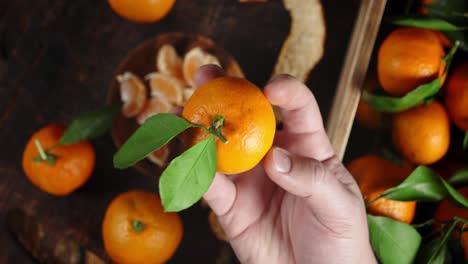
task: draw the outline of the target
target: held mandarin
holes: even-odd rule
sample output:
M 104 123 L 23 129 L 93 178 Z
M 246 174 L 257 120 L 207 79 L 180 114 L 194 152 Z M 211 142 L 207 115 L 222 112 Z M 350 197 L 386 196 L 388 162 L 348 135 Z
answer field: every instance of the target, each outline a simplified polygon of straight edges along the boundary
M 246 80 L 232 77 L 222 77 L 210 81 L 195 91 L 184 107 L 182 115 L 188 122 L 210 127 L 218 115 L 225 119 L 220 131 L 227 140 L 226 143 L 216 137 L 217 169 L 220 173 L 230 174 L 240 173 L 251 169 L 259 163 L 271 147 L 273 142 L 276 126 L 274 113 L 271 105 L 260 89 Z M 208 137 L 209 133 L 199 128 L 195 128 L 188 131 L 188 142 L 193 145 Z

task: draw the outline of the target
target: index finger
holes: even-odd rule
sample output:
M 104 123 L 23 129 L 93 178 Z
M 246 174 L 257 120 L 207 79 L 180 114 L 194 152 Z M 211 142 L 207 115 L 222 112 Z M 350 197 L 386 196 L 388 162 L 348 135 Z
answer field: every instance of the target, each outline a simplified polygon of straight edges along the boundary
M 195 83 L 197 88 L 203 85 L 210 80 L 213 79 L 220 77 L 225 76 L 225 71 L 224 73 L 223 69 L 218 66 L 211 64 L 207 64 L 209 65 L 204 65 L 199 68 L 196 72 L 194 78 Z
M 285 148 L 297 154 L 313 158 L 322 161 L 330 158 L 335 154 L 324 128 L 321 114 L 316 100 L 311 91 L 301 82 L 295 78 L 289 75 L 280 75 L 266 85 L 264 92 L 270 103 L 279 107 L 281 115 L 283 119 L 284 131 L 278 134 L 286 144 Z

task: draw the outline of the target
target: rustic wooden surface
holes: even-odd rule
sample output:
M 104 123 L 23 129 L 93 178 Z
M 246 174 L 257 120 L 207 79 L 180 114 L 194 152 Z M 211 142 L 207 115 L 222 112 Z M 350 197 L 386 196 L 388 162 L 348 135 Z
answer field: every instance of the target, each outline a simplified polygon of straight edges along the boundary
M 107 205 L 116 194 L 132 189 L 154 190 L 157 185 L 155 179 L 143 176 L 132 169 L 121 171 L 113 169 L 111 161 L 115 148 L 109 135 L 93 142 L 97 153 L 97 164 L 91 180 L 81 189 L 68 197 L 58 198 L 50 196 L 33 187 L 22 173 L 20 160 L 25 143 L 34 131 L 51 122 L 66 124 L 79 113 L 97 108 L 102 105 L 115 67 L 128 51 L 141 42 L 160 33 L 173 31 L 192 32 L 210 37 L 234 55 L 250 80 L 261 85 L 268 79 L 283 41 L 288 32 L 290 19 L 280 0 L 271 0 L 267 3 L 251 4 L 240 4 L 235 0 L 178 0 L 171 14 L 159 23 L 144 25 L 127 22 L 113 13 L 104 0 L 67 1 L 63 0 L 0 0 L 0 247 L 0 263 L 35 263 L 13 239 L 5 228 L 4 213 L 9 207 L 20 206 L 35 214 L 58 232 L 72 236 L 102 257 L 107 259 L 102 246 L 100 224 Z M 320 102 L 324 116 L 328 113 L 358 7 L 359 1 L 328 0 L 323 3 L 328 27 L 325 56 L 307 82 Z M 204 209 L 197 207 L 181 212 L 184 222 L 185 233 L 182 245 L 170 263 L 185 263 L 192 262 L 215 263 L 221 247 L 209 230 Z

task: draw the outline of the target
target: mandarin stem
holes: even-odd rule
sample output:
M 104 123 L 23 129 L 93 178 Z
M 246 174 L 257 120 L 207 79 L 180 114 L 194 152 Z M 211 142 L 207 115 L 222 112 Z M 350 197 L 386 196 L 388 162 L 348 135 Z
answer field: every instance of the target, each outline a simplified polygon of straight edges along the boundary
M 145 226 L 144 225 L 141 221 L 137 220 L 133 220 L 132 223 L 132 227 L 134 231 L 138 233 L 142 232 Z
M 224 120 L 226 120 L 221 115 L 217 115 L 212 122 L 209 128 L 207 128 L 201 125 L 197 124 L 192 124 L 193 126 L 204 130 L 208 133 L 213 135 L 219 138 L 223 143 L 227 143 L 228 140 L 227 140 L 221 132 L 221 130 L 220 130 L 224 124 Z
M 37 139 L 34 140 L 34 141 L 37 149 L 39 153 L 41 158 L 43 161 L 47 160 L 47 155 L 42 146 L 39 140 Z

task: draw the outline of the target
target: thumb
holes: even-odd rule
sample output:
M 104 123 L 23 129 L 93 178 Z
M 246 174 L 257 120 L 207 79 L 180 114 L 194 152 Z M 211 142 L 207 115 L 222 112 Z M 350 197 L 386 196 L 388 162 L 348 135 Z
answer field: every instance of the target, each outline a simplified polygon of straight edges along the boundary
M 309 197 L 320 192 L 336 190 L 336 188 L 342 189 L 343 188 L 337 179 L 324 164 L 314 159 L 310 158 L 293 155 L 285 150 L 274 146 L 266 156 L 264 160 L 264 167 L 270 179 L 286 191 L 294 195 L 301 197 Z
M 234 183 L 226 176 L 217 172 L 211 185 L 208 190 L 203 197 L 213 211 L 217 215 L 223 215 L 227 213 L 231 208 L 234 203 L 236 196 L 236 188 Z

